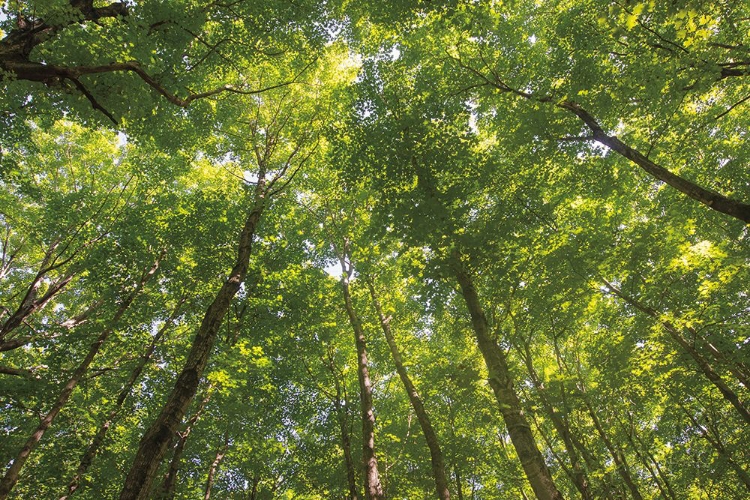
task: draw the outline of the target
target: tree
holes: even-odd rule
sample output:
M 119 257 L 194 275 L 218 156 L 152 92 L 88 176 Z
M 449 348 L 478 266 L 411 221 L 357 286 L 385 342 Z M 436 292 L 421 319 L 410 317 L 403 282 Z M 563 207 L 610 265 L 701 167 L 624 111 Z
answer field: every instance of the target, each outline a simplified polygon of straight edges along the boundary
M 391 498 L 746 498 L 748 490 L 748 249 L 747 202 L 748 7 L 745 2 L 513 2 L 195 2 L 188 0 L 137 2 L 51 0 L 3 2 L 0 14 L 0 448 L 2 498 Z

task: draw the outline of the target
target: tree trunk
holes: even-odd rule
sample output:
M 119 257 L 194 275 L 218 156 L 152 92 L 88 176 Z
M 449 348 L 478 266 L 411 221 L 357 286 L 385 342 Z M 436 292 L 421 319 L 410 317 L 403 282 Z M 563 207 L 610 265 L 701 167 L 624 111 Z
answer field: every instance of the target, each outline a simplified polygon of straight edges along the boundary
M 182 457 L 188 438 L 202 414 L 205 407 L 211 398 L 213 386 L 209 385 L 205 391 L 205 395 L 195 412 L 188 421 L 184 431 L 176 433 L 178 440 L 174 448 L 173 454 L 167 472 L 156 496 L 160 500 L 172 500 L 175 495 L 177 478 Z
M 683 337 L 675 326 L 671 322 L 662 319 L 657 311 L 641 303 L 635 299 L 625 294 L 619 289 L 607 281 L 602 280 L 607 287 L 615 295 L 638 310 L 648 315 L 657 320 L 670 335 L 694 360 L 703 374 L 719 391 L 728 402 L 733 405 L 740 416 L 746 423 L 750 423 L 750 412 L 744 405 L 737 395 L 724 381 L 721 377 L 710 365 L 704 356 L 699 352 Z
M 344 452 L 345 464 L 349 494 L 347 500 L 358 500 L 358 495 L 354 462 L 351 453 L 351 442 L 348 413 L 346 407 L 341 403 L 346 399 L 341 388 L 341 384 L 334 363 L 332 355 L 329 359 L 329 369 L 333 376 L 336 394 L 335 392 L 334 406 L 339 422 L 343 452 Z
M 629 425 L 626 425 L 621 422 L 622 430 L 637 457 L 640 459 L 641 463 L 651 476 L 654 483 L 660 491 L 662 497 L 666 500 L 676 500 L 676 498 L 671 490 L 668 483 L 666 483 L 667 490 L 662 484 L 663 477 L 660 473 L 657 462 L 644 445 L 645 453 L 641 450 L 642 442 L 637 436 L 637 432 L 631 415 L 629 415 Z M 652 467 L 656 464 L 656 468 Z
M 560 500 L 564 497 L 557 489 L 535 441 L 533 434 L 524 414 L 518 397 L 513 386 L 512 377 L 504 353 L 492 338 L 489 330 L 489 326 L 472 279 L 464 267 L 459 254 L 455 251 L 452 261 L 452 266 L 470 314 L 479 349 L 486 363 L 489 373 L 489 383 L 494 393 L 501 413 L 513 444 L 528 480 L 538 500 Z
M 110 322 L 110 326 L 103 331 L 91 346 L 86 356 L 73 373 L 63 388 L 49 412 L 44 417 L 22 448 L 7 471 L 4 477 L 0 482 L 0 500 L 6 499 L 18 480 L 20 472 L 33 450 L 38 444 L 55 419 L 67 402 L 79 382 L 83 377 L 104 343 L 118 325 L 120 320 L 149 279 L 155 274 L 166 251 L 162 251 L 151 268 L 141 276 L 140 280 L 134 289 L 121 304 Z
M 384 500 L 384 496 L 379 476 L 374 444 L 374 433 L 375 419 L 373 411 L 372 386 L 369 374 L 365 335 L 359 319 L 354 309 L 349 288 L 349 280 L 352 270 L 347 264 L 344 256 L 339 256 L 343 272 L 341 282 L 345 306 L 353 329 L 358 357 L 358 374 L 360 389 L 360 395 L 363 437 L 363 463 L 365 482 L 365 500 Z
M 560 102 L 549 96 L 538 97 L 534 94 L 512 88 L 500 80 L 496 76 L 491 78 L 474 69 L 457 59 L 458 64 L 478 76 L 491 86 L 504 93 L 510 93 L 523 98 L 543 103 L 554 103 L 558 107 L 574 114 L 590 129 L 592 136 L 584 138 L 594 140 L 634 163 L 650 175 L 711 209 L 740 220 L 746 223 L 750 223 L 750 204 L 740 202 L 700 186 L 671 172 L 665 168 L 654 163 L 641 153 L 623 142 L 619 138 L 606 134 L 596 118 L 578 104 L 569 100 L 564 100 Z
M 636 500 L 644 500 L 634 480 L 630 473 L 630 469 L 626 459 L 620 449 L 616 448 L 606 433 L 596 413 L 588 402 L 586 396 L 582 396 L 598 434 L 610 453 L 616 466 L 618 472 L 630 491 L 632 496 Z
M 636 500 L 644 500 L 634 480 L 630 473 L 630 468 L 624 455 L 620 449 L 616 447 L 612 441 L 610 440 L 599 419 L 597 413 L 591 406 L 589 402 L 579 364 L 577 370 L 581 399 L 588 411 L 589 415 L 600 438 L 609 452 L 616 466 L 617 471 L 630 491 L 632 496 Z
M 654 465 L 657 474 L 664 484 L 666 488 L 668 495 L 671 500 L 677 500 L 677 496 L 673 489 L 667 475 L 662 470 L 658 462 L 649 449 L 649 448 L 643 441 L 635 430 L 632 415 L 629 415 L 631 432 L 630 434 L 631 438 L 635 440 L 634 447 L 637 443 L 642 449 L 644 454 Z
M 678 403 L 682 410 L 688 417 L 694 427 L 698 430 L 702 437 L 708 441 L 720 457 L 722 457 L 730 466 L 735 472 L 748 491 L 750 491 L 750 476 L 741 465 L 737 463 L 719 440 L 711 436 L 704 427 L 686 407 Z
M 185 299 L 181 299 L 177 305 L 171 315 L 153 338 L 149 346 L 141 357 L 141 359 L 122 388 L 115 403 L 115 405 L 99 428 L 86 451 L 82 457 L 76 472 L 67 487 L 67 492 L 58 500 L 68 500 L 75 492 L 79 488 L 81 479 L 91 465 L 103 442 L 109 429 L 122 410 L 123 405 L 150 359 L 165 333 L 172 325 Z
M 227 429 L 224 434 L 222 446 L 218 449 L 209 471 L 204 492 L 204 500 L 209 500 L 210 498 L 212 488 L 215 482 L 217 472 L 219 467 L 227 452 L 229 444 L 229 433 Z
M 257 473 L 253 476 L 252 487 L 250 495 L 250 500 L 255 500 L 257 499 L 258 487 L 260 480 L 260 475 Z
M 50 283 L 45 293 L 40 298 L 37 293 L 44 280 L 49 279 L 48 273 L 66 263 L 67 259 L 60 263 L 56 262 L 58 258 L 56 252 L 60 243 L 59 239 L 51 243 L 39 265 L 39 270 L 27 288 L 22 300 L 17 308 L 0 326 L 0 342 L 4 341 L 6 337 L 14 330 L 24 323 L 27 318 L 44 307 L 53 297 L 65 288 L 73 278 L 73 274 L 68 274 Z M 9 350 L 10 343 L 6 342 L 7 346 L 3 350 Z M 12 348 L 19 347 L 26 344 L 20 344 Z
M 372 280 L 367 281 L 373 303 L 389 347 L 398 374 L 405 388 L 423 432 L 430 452 L 432 467 L 438 498 L 442 500 L 448 500 L 450 496 L 443 456 L 438 439 L 421 399 L 404 366 L 397 346 L 390 327 L 391 318 L 384 315 L 376 294 Z
M 554 408 L 547 395 L 545 385 L 538 375 L 533 365 L 532 356 L 528 344 L 524 345 L 524 352 L 520 354 L 526 365 L 531 381 L 534 386 L 541 401 L 543 407 L 553 424 L 558 434 L 563 441 L 567 455 L 569 456 L 571 467 L 570 475 L 573 482 L 584 500 L 590 500 L 593 498 L 591 493 L 588 488 L 589 482 L 585 470 L 581 463 L 578 453 L 574 444 L 571 431 L 567 424 L 560 415 Z
M 196 392 L 213 347 L 224 317 L 247 274 L 252 247 L 253 237 L 266 204 L 265 171 L 260 170 L 255 190 L 253 207 L 247 217 L 239 238 L 237 259 L 231 272 L 207 310 L 196 335 L 182 370 L 170 395 L 161 412 L 144 434 L 126 479 L 119 500 L 141 500 L 146 498 L 168 445 Z

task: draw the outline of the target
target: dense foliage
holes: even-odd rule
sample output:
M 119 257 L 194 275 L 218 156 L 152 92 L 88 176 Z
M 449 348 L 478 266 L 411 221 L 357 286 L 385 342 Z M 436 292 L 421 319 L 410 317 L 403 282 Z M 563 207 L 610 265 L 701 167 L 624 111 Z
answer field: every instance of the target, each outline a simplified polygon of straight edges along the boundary
M 372 2 L 143 0 L 7 0 L 0 4 L 0 454 L 0 498 L 326 498 L 741 499 L 750 492 L 750 201 L 749 150 L 750 3 L 732 0 L 682 2 L 575 0 Z

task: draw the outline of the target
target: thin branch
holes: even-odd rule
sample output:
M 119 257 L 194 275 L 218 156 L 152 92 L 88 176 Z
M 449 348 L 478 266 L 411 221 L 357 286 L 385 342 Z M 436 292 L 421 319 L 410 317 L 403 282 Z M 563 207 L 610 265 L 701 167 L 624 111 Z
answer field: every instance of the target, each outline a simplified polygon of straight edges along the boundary
M 585 136 L 571 136 L 561 137 L 557 138 L 558 141 L 563 142 L 583 142 L 594 141 L 595 137 L 592 135 L 589 135 Z
M 721 113 L 715 117 L 715 120 L 718 120 L 723 117 L 729 113 L 734 109 L 737 107 L 750 99 L 750 95 L 747 96 L 728 108 L 728 109 Z
M 0 374 L 12 375 L 30 379 L 36 378 L 33 370 L 25 369 L 21 369 L 5 366 L 0 366 Z
M 109 111 L 104 108 L 88 90 L 77 78 L 68 78 L 73 82 L 76 87 L 89 101 L 94 109 L 99 111 L 102 113 L 116 126 L 119 125 L 117 121 Z

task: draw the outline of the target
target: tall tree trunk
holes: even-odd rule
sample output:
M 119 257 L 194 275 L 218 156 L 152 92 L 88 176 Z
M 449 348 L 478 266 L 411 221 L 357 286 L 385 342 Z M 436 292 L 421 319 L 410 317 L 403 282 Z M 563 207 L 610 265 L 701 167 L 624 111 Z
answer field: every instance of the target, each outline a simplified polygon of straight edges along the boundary
M 4 323 L 0 324 L 0 351 L 15 349 L 32 341 L 34 336 L 29 336 L 19 339 L 6 340 L 7 336 L 15 329 L 26 322 L 27 318 L 43 308 L 71 282 L 73 278 L 80 269 L 68 270 L 55 280 L 50 275 L 51 271 L 59 270 L 68 264 L 80 253 L 102 238 L 108 233 L 109 229 L 104 229 L 95 236 L 88 240 L 79 244 L 77 248 L 71 250 L 70 247 L 83 227 L 94 222 L 106 209 L 110 194 L 116 189 L 113 185 L 104 201 L 98 207 L 90 218 L 76 227 L 69 227 L 67 233 L 70 237 L 66 242 L 62 235 L 67 231 L 61 231 L 61 236 L 56 237 L 49 245 L 39 266 L 39 270 L 29 285 L 19 306 Z M 132 177 L 124 183 L 118 197 L 118 201 L 122 197 L 131 181 Z M 38 296 L 39 288 L 43 282 L 47 282 L 47 289 L 41 297 Z M 3 46 L 9 37 L 5 37 L 0 43 L 0 53 L 3 52 Z M 35 28 L 31 28 L 26 34 L 38 34 Z M 6 266 L 9 266 L 14 257 L 12 254 Z M 114 218 L 120 217 L 118 213 L 114 210 Z M 63 257 L 66 252 L 68 256 Z
M 579 365 L 578 370 L 579 385 L 581 389 L 581 398 L 588 411 L 589 415 L 600 438 L 609 452 L 616 466 L 617 471 L 630 491 L 634 500 L 644 500 L 633 478 L 630 473 L 630 468 L 624 454 L 609 438 L 598 417 L 597 413 L 592 407 L 589 402 L 587 394 L 585 392 L 585 386 L 581 374 Z
M 634 452 L 641 462 L 644 468 L 648 471 L 652 478 L 653 483 L 658 487 L 662 497 L 666 500 L 676 500 L 670 488 L 665 489 L 658 473 L 658 465 L 651 455 L 642 451 L 641 448 L 642 441 L 636 442 L 637 433 L 631 415 L 630 422 L 627 426 L 621 422 L 622 430 Z M 656 471 L 653 465 L 657 466 Z
M 342 446 L 344 453 L 347 481 L 349 492 L 348 500 L 358 500 L 358 495 L 354 462 L 351 452 L 351 439 L 348 426 L 348 418 L 345 417 L 346 409 L 341 406 L 339 401 L 337 402 L 336 409 L 339 419 L 341 434 Z
M 217 451 L 208 473 L 206 484 L 204 491 L 204 500 L 209 500 L 211 495 L 211 491 L 215 481 L 218 469 L 226 454 L 229 446 L 229 432 L 228 430 L 224 432 L 223 443 Z
M 555 450 L 554 443 L 535 414 L 530 414 L 531 421 L 533 422 L 536 433 L 543 441 L 547 448 L 547 452 L 551 455 L 555 462 L 557 462 L 569 478 L 573 480 L 573 472 Z
M 335 365 L 332 353 L 329 350 L 328 367 L 334 381 L 335 392 L 333 404 L 339 422 L 342 446 L 344 454 L 348 488 L 349 492 L 347 500 L 358 500 L 358 492 L 355 467 L 351 452 L 351 441 L 348 411 L 342 401 L 346 401 L 346 397 L 345 393 L 342 389 L 338 371 Z
M 255 473 L 253 477 L 252 484 L 252 488 L 250 494 L 250 499 L 248 500 L 256 500 L 257 498 L 258 488 L 260 481 L 260 475 L 259 473 Z
M 458 500 L 464 500 L 462 484 L 461 471 L 461 467 L 457 464 L 453 464 L 453 468 L 455 480 L 455 489 Z M 457 442 L 457 437 L 455 431 L 455 417 L 452 404 L 450 399 L 448 399 L 448 416 L 450 427 L 450 434 L 452 441 Z
M 571 465 L 570 475 L 573 482 L 584 500 L 591 500 L 593 497 L 588 487 L 589 481 L 573 441 L 572 433 L 567 424 L 553 406 L 547 395 L 547 390 L 534 367 L 531 352 L 528 343 L 524 345 L 524 352 L 520 353 L 521 357 L 525 363 L 532 383 L 542 403 L 542 406 L 552 422 L 555 429 L 562 440 Z
M 464 500 L 463 493 L 461 474 L 460 467 L 456 465 L 454 468 L 455 475 L 456 487 L 457 496 L 458 500 Z
M 369 374 L 365 335 L 360 320 L 355 311 L 350 293 L 349 284 L 352 269 L 346 260 L 347 251 L 339 257 L 342 269 L 341 283 L 345 306 L 354 333 L 358 359 L 358 374 L 360 389 L 360 395 L 363 437 L 363 463 L 365 482 L 365 500 L 381 500 L 385 498 L 379 476 L 374 442 L 374 433 L 375 419 L 373 411 L 372 386 Z
M 587 448 L 577 434 L 571 433 L 569 436 L 574 446 L 583 458 L 588 471 L 598 470 L 603 468 L 592 452 Z M 553 343 L 557 365 L 561 373 L 571 373 L 564 360 L 558 344 L 558 337 L 553 337 Z M 562 419 L 566 424 L 566 428 L 572 428 L 568 422 L 568 415 L 572 414 L 567 402 L 565 387 L 564 383 L 559 383 L 560 392 L 560 396 L 563 406 L 563 412 Z
M 102 332 L 91 346 L 88 353 L 73 373 L 62 389 L 51 409 L 43 418 L 35 430 L 26 442 L 16 457 L 3 478 L 0 482 L 0 500 L 6 499 L 18 480 L 20 472 L 33 450 L 38 444 L 55 419 L 67 402 L 79 382 L 85 374 L 104 343 L 118 325 L 122 317 L 150 278 L 157 272 L 160 263 L 167 251 L 162 251 L 150 269 L 142 274 L 140 280 L 132 291 L 121 304 L 112 318 L 108 327 Z
M 438 439 L 421 399 L 403 364 L 399 350 L 392 333 L 390 325 L 391 318 L 384 315 L 376 294 L 372 280 L 368 278 L 367 282 L 372 300 L 389 347 L 398 374 L 405 388 L 423 432 L 430 452 L 433 474 L 439 499 L 448 500 L 450 496 L 443 456 Z
M 731 199 L 719 193 L 712 191 L 673 173 L 667 169 L 653 162 L 637 150 L 626 144 L 617 137 L 606 134 L 596 118 L 578 104 L 569 100 L 558 101 L 550 96 L 542 96 L 512 88 L 501 80 L 495 74 L 491 77 L 466 64 L 458 58 L 454 58 L 460 66 L 476 75 L 489 85 L 504 93 L 509 93 L 526 99 L 544 103 L 550 103 L 575 115 L 584 123 L 591 132 L 590 136 L 581 139 L 593 140 L 613 151 L 637 165 L 651 176 L 711 209 L 740 220 L 746 223 L 750 223 L 750 204 Z
M 28 286 L 24 295 L 16 310 L 0 325 L 0 344 L 3 351 L 19 347 L 29 342 L 22 343 L 5 340 L 14 330 L 23 324 L 34 313 L 44 308 L 49 301 L 66 287 L 74 277 L 74 273 L 69 273 L 50 282 L 44 294 L 39 297 L 39 288 L 45 280 L 50 280 L 49 273 L 67 263 L 69 259 L 58 262 L 59 255 L 57 253 L 61 240 L 56 238 L 49 246 L 39 266 L 39 270 Z
M 171 393 L 157 418 L 145 432 L 124 484 L 119 500 L 141 500 L 146 498 L 168 445 L 196 392 L 213 347 L 224 317 L 244 280 L 248 270 L 254 234 L 266 204 L 266 194 L 265 171 L 261 168 L 254 194 L 253 206 L 247 217 L 239 238 L 237 259 L 230 273 L 207 310 L 193 342 L 182 370 Z
M 675 325 L 668 321 L 662 319 L 657 311 L 641 303 L 623 292 L 612 284 L 605 280 L 602 280 L 607 287 L 616 296 L 620 298 L 638 310 L 657 320 L 670 335 L 693 359 L 698 366 L 699 370 L 719 391 L 726 400 L 734 407 L 739 415 L 746 423 L 750 423 L 750 413 L 738 396 L 724 381 L 720 375 L 714 370 L 703 355 L 683 337 Z
M 630 431 L 629 436 L 634 440 L 633 445 L 637 450 L 639 445 L 643 452 L 644 456 L 647 457 L 654 466 L 658 476 L 664 484 L 668 497 L 672 500 L 677 500 L 677 496 L 673 489 L 667 475 L 663 472 L 659 463 L 653 455 L 646 443 L 645 444 L 635 429 L 635 425 L 632 414 L 628 414 Z
M 523 412 L 520 401 L 513 386 L 513 382 L 505 354 L 491 336 L 489 326 L 472 279 L 461 261 L 460 253 L 455 252 L 452 257 L 452 268 L 460 287 L 472 320 L 472 324 L 479 348 L 489 371 L 489 381 L 516 452 L 529 482 L 538 500 L 559 500 L 564 497 L 557 489 L 550 473 L 538 448 L 529 424 Z
M 184 302 L 184 297 L 178 303 L 171 315 L 165 322 L 154 337 L 138 363 L 121 389 L 114 406 L 100 426 L 86 451 L 82 457 L 76 472 L 67 487 L 67 492 L 58 500 L 67 500 L 79 489 L 81 479 L 91 465 L 102 444 L 111 425 L 119 415 L 126 399 L 130 395 L 135 384 L 145 367 L 148 363 L 164 335 L 171 326 L 178 315 L 180 308 Z
M 209 385 L 205 390 L 205 395 L 198 407 L 186 424 L 184 431 L 176 433 L 177 440 L 167 472 L 161 485 L 155 496 L 160 500 L 172 500 L 175 495 L 177 480 L 182 457 L 188 439 L 193 429 L 200 418 L 205 407 L 211 398 L 213 386 Z
M 735 472 L 748 491 L 750 491 L 750 476 L 741 465 L 736 462 L 720 440 L 710 434 L 706 429 L 695 417 L 692 412 L 680 403 L 677 403 L 690 420 L 693 426 L 698 430 L 702 437 L 708 441 L 717 453 Z

